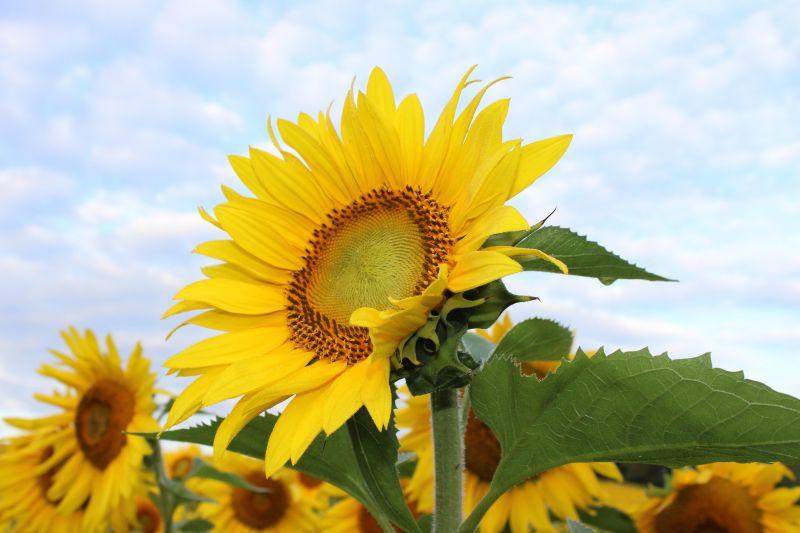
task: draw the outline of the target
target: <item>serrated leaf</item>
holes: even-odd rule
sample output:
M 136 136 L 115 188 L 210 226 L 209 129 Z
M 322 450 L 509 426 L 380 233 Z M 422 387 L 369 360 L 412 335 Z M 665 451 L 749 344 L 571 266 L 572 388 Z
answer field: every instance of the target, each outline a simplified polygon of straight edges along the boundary
M 501 444 L 502 457 L 487 495 L 467 522 L 464 531 L 470 531 L 491 503 L 512 486 L 545 470 L 572 462 L 621 461 L 660 464 L 675 467 L 721 461 L 754 462 L 800 462 L 800 400 L 775 391 L 760 383 L 744 379 L 741 373 L 712 368 L 709 355 L 688 359 L 670 360 L 666 354 L 654 357 L 645 349 L 635 352 L 619 352 L 606 356 L 601 349 L 590 360 L 579 350 L 575 360 L 564 364 L 542 381 L 521 375 L 518 366 L 502 358 L 491 358 L 471 384 L 470 396 L 475 414 L 491 427 Z
M 569 269 L 569 275 L 598 278 L 603 284 L 610 284 L 619 279 L 636 279 L 654 281 L 674 281 L 651 273 L 625 260 L 598 244 L 568 229 L 555 226 L 546 226 L 520 240 L 516 245 L 517 247 L 538 249 L 565 263 Z M 559 269 L 550 262 L 535 258 L 519 260 L 526 271 L 539 271 L 560 273 Z
M 386 461 L 387 454 L 369 458 L 370 470 L 363 471 L 364 457 L 358 454 L 371 453 L 365 451 L 368 439 L 381 439 L 385 447 L 397 449 L 396 434 L 392 431 L 375 432 L 379 436 L 364 437 L 357 453 L 349 427 L 342 427 L 326 439 L 322 434 L 318 435 L 298 462 L 292 468 L 337 486 L 358 500 L 381 522 L 393 522 L 403 530 L 418 533 L 419 529 L 410 511 L 404 501 L 395 464 L 397 457 L 396 451 L 388 465 Z M 229 450 L 263 460 L 267 442 L 277 420 L 277 416 L 267 413 L 249 422 L 228 446 Z M 162 440 L 185 442 L 211 446 L 220 420 L 190 428 L 167 431 L 160 436 Z M 401 497 L 399 501 L 392 497 L 392 490 L 385 487 L 378 498 L 372 492 L 376 480 L 367 478 L 379 478 L 382 483 L 387 483 L 393 471 L 397 490 Z M 376 474 L 376 469 L 382 473 Z
M 570 351 L 573 341 L 573 334 L 569 329 L 552 320 L 540 318 L 532 318 L 518 323 L 509 331 L 505 334 L 495 350 L 492 357 L 498 357 L 520 361 L 558 361 L 569 356 Z

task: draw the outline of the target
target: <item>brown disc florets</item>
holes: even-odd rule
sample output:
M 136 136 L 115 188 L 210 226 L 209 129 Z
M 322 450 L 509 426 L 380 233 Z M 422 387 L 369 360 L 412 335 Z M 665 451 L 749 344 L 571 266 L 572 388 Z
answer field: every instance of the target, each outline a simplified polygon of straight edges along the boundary
M 376 189 L 366 194 L 345 208 L 335 210 L 328 215 L 328 221 L 316 229 L 306 251 L 303 268 L 295 273 L 287 293 L 289 326 L 293 343 L 331 361 L 342 360 L 352 364 L 364 359 L 373 351 L 368 329 L 349 325 L 349 320 L 353 311 L 364 306 L 382 310 L 391 307 L 390 298 L 400 299 L 420 294 L 437 277 L 439 265 L 448 261 L 453 242 L 448 225 L 448 209 L 418 189 L 408 187 L 401 190 Z
M 489 427 L 477 418 L 471 409 L 468 416 L 464 440 L 465 446 L 465 465 L 468 470 L 483 481 L 490 482 L 493 477 L 501 458 L 501 449 L 499 441 Z
M 727 479 L 715 477 L 705 483 L 681 488 L 673 502 L 655 516 L 654 528 L 657 533 L 677 532 L 696 533 L 762 533 L 761 512 L 753 498 L 745 489 Z
M 242 477 L 252 485 L 266 489 L 267 492 L 254 492 L 238 487 L 233 488 L 232 505 L 235 517 L 240 523 L 255 529 L 265 529 L 277 524 L 284 516 L 288 510 L 290 503 L 290 495 L 287 488 L 281 480 L 266 478 L 262 471 L 252 471 Z
M 105 379 L 99 381 L 82 395 L 76 413 L 75 426 L 78 443 L 84 455 L 96 468 L 103 470 L 120 454 L 128 439 L 123 432 L 133 418 L 135 407 L 135 396 L 125 385 L 114 381 Z

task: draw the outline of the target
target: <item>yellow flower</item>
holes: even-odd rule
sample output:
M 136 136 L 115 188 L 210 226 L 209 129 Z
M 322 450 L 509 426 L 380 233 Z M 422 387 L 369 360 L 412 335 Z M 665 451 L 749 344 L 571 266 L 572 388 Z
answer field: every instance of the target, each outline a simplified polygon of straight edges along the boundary
M 164 466 L 167 476 L 175 480 L 183 480 L 189 474 L 192 469 L 195 458 L 201 458 L 201 452 L 198 446 L 194 445 L 185 446 L 164 454 Z
M 50 450 L 50 454 L 38 469 L 50 472 L 51 485 L 47 488 L 47 500 L 57 506 L 58 511 L 67 515 L 83 512 L 83 527 L 85 531 L 94 531 L 109 519 L 108 514 L 132 498 L 141 478 L 143 457 L 151 450 L 144 439 L 123 432 L 154 432 L 159 428 L 152 415 L 154 410 L 153 395 L 154 375 L 149 372 L 149 361 L 142 356 L 141 346 L 137 344 L 125 367 L 121 366 L 120 356 L 111 337 L 106 338 L 106 352 L 102 351 L 93 333 L 87 330 L 83 336 L 73 328 L 61 334 L 71 353 L 51 351 L 60 362 L 55 365 L 45 364 L 39 370 L 42 375 L 54 378 L 66 386 L 66 393 L 55 391 L 52 395 L 36 394 L 37 400 L 59 407 L 60 413 L 35 419 L 5 419 L 8 423 L 23 430 L 44 432 L 48 436 L 35 444 L 43 450 Z
M 320 531 L 327 533 L 379 533 L 383 531 L 380 525 L 365 506 L 342 491 L 335 488 L 333 494 L 338 499 L 322 516 L 320 520 Z M 419 502 L 411 498 L 408 490 L 408 478 L 402 478 L 401 482 L 406 498 L 406 503 L 411 511 L 414 518 L 418 518 L 423 514 L 432 514 L 432 507 L 421 508 Z
M 145 496 L 138 496 L 135 501 L 135 508 L 133 524 L 133 529 L 138 532 L 145 533 L 163 533 L 165 530 L 163 520 L 158 509 L 151 499 Z
M 254 198 L 223 188 L 227 201 L 203 216 L 231 238 L 203 243 L 195 251 L 223 262 L 203 269 L 208 278 L 185 286 L 175 297 L 179 302 L 164 315 L 204 310 L 185 322 L 224 332 L 190 347 L 165 362 L 171 372 L 196 378 L 177 399 L 166 424 L 171 428 L 204 406 L 232 398 L 242 397 L 219 428 L 214 445 L 218 458 L 236 433 L 259 413 L 291 397 L 269 440 L 266 453 L 266 474 L 274 473 L 288 461 L 296 462 L 320 430 L 330 435 L 364 405 L 379 429 L 387 427 L 391 412 L 390 359 L 400 342 L 424 325 L 430 311 L 441 305 L 446 291 L 464 292 L 522 270 L 512 256 L 522 254 L 553 259 L 539 251 L 500 246 L 481 248 L 488 235 L 530 227 L 521 213 L 504 203 L 556 164 L 571 140 L 568 135 L 531 143 L 501 139 L 509 99 L 499 100 L 476 112 L 488 84 L 457 115 L 456 110 L 472 69 L 463 77 L 426 140 L 422 108 L 416 95 L 408 95 L 397 106 L 387 76 L 376 67 L 368 80 L 366 93 L 350 91 L 345 98 L 338 132 L 329 114 L 300 114 L 297 123 L 278 119 L 277 128 L 285 148 L 269 124 L 275 154 L 252 148 L 248 157 L 231 156 L 232 167 Z
M 54 531 L 69 533 L 79 533 L 83 531 L 84 511 L 80 508 L 67 512 L 58 511 L 58 501 L 47 496 L 53 482 L 53 476 L 64 464 L 54 457 L 52 445 L 53 435 L 45 431 L 37 431 L 13 438 L 0 456 L 0 531 L 28 531 L 34 533 L 44 533 Z
M 783 477 L 794 478 L 792 472 L 780 463 L 764 464 L 715 463 L 674 471 L 670 491 L 666 496 L 652 497 L 634 513 L 638 529 L 644 533 L 720 531 L 735 533 L 786 533 L 800 530 L 800 487 L 786 488 L 774 488 Z
M 234 473 L 252 485 L 266 489 L 270 492 L 261 493 L 250 491 L 216 480 L 197 478 L 191 479 L 191 490 L 213 499 L 215 503 L 201 503 L 196 514 L 214 523 L 216 532 L 285 532 L 300 533 L 317 531 L 317 518 L 310 503 L 304 500 L 298 473 L 288 469 L 281 469 L 268 478 L 264 474 L 263 465 L 258 461 L 236 454 L 227 454 L 223 460 L 214 464 L 221 470 Z
M 621 481 L 621 476 L 614 463 L 584 463 L 566 465 L 549 470 L 515 487 L 498 499 L 489 510 L 480 524 L 480 533 L 493 533 L 501 531 L 508 524 L 512 532 L 528 532 L 532 526 L 538 531 L 553 531 L 548 511 L 561 519 L 570 518 L 577 519 L 577 510 L 598 503 L 604 495 L 597 474 Z M 408 485 L 409 496 L 420 502 L 420 509 L 430 509 L 433 505 L 433 455 L 428 396 L 409 396 L 401 389 L 404 406 L 397 410 L 397 427 L 407 432 L 400 438 L 400 450 L 417 454 L 417 465 Z M 500 444 L 489 428 L 469 411 L 465 434 L 464 508 L 467 513 L 471 512 L 486 493 L 500 459 Z

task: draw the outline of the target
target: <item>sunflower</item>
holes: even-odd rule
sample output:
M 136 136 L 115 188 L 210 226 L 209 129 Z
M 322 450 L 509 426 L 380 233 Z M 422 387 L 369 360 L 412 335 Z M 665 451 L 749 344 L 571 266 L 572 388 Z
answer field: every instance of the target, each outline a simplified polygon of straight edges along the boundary
M 168 477 L 175 480 L 183 480 L 191 471 L 194 464 L 194 460 L 202 456 L 201 452 L 198 446 L 194 445 L 185 446 L 164 454 L 164 465 L 165 471 Z
M 143 458 L 149 451 L 149 446 L 143 438 L 123 433 L 157 431 L 158 425 L 152 415 L 154 410 L 153 393 L 154 375 L 149 372 L 149 361 L 142 356 L 141 346 L 137 345 L 128 360 L 126 368 L 122 368 L 119 353 L 110 335 L 106 340 L 106 352 L 102 351 L 94 334 L 89 329 L 82 335 L 74 327 L 61 334 L 71 353 L 51 351 L 60 363 L 56 365 L 45 364 L 39 370 L 42 375 L 54 378 L 66 386 L 66 393 L 55 392 L 51 395 L 36 394 L 37 400 L 59 407 L 61 413 L 36 419 L 5 419 L 9 424 L 23 430 L 44 432 L 47 436 L 38 446 L 46 441 L 50 455 L 40 469 L 55 467 L 48 476 L 47 499 L 56 503 L 60 513 L 70 515 L 83 510 L 83 529 L 95 532 L 108 518 L 108 513 L 120 507 L 134 496 L 134 492 L 141 483 Z
M 614 463 L 576 463 L 550 469 L 508 491 L 492 505 L 480 524 L 481 533 L 501 532 L 507 524 L 513 532 L 528 532 L 531 526 L 538 531 L 553 531 L 548 511 L 561 519 L 572 518 L 577 519 L 577 508 L 586 508 L 601 501 L 604 495 L 597 474 L 620 481 L 621 476 Z M 430 508 L 433 504 L 433 454 L 429 402 L 426 396 L 409 396 L 401 389 L 405 405 L 397 411 L 397 427 L 407 432 L 400 437 L 400 450 L 417 454 L 417 465 L 408 485 L 409 496 Z M 500 443 L 489 428 L 469 410 L 465 432 L 464 508 L 468 514 L 488 491 L 489 484 L 500 461 Z
M 38 431 L 10 439 L 9 444 L 0 456 L 0 470 L 4 474 L 0 478 L 0 530 L 4 531 L 13 530 L 40 533 L 55 531 L 67 533 L 79 533 L 83 531 L 84 511 L 79 508 L 65 513 L 58 509 L 58 501 L 49 497 L 48 493 L 53 484 L 53 476 L 63 465 L 63 461 L 53 454 L 53 433 Z
M 262 464 L 258 461 L 236 454 L 228 454 L 214 465 L 221 470 L 234 473 L 252 485 L 266 489 L 268 492 L 254 492 L 216 480 L 196 478 L 192 480 L 192 490 L 215 501 L 200 504 L 197 514 L 214 523 L 214 531 L 232 533 L 258 531 L 266 532 L 297 533 L 317 531 L 317 518 L 309 502 L 304 500 L 298 473 L 288 469 L 281 469 L 269 477 L 265 476 Z
M 153 501 L 145 495 L 138 495 L 132 503 L 133 509 L 130 519 L 130 525 L 129 529 L 142 533 L 164 533 L 165 526 L 159 510 Z M 112 528 L 113 531 L 120 531 L 116 528 Z
M 731 533 L 782 533 L 800 530 L 800 487 L 786 488 L 775 488 L 784 477 L 794 479 L 792 472 L 781 463 L 765 464 L 714 463 L 706 465 L 674 471 L 669 492 L 665 495 L 652 497 L 634 513 L 638 529 L 644 533 L 680 532 L 695 533 L 709 531 Z
M 181 422 L 202 407 L 232 398 L 241 397 L 219 428 L 214 445 L 218 458 L 239 430 L 261 412 L 291 397 L 269 439 L 266 452 L 266 474 L 274 473 L 288 461 L 296 462 L 320 430 L 330 435 L 364 405 L 378 428 L 386 428 L 391 414 L 390 367 L 398 344 L 425 324 L 429 313 L 441 305 L 447 292 L 461 293 L 522 270 L 514 255 L 534 255 L 564 265 L 539 251 L 500 246 L 481 248 L 489 235 L 530 228 L 522 214 L 504 203 L 556 164 L 571 140 L 570 134 L 528 144 L 501 138 L 509 100 L 499 100 L 476 112 L 490 82 L 457 114 L 459 100 L 473 69 L 462 78 L 426 140 L 422 107 L 416 95 L 409 95 L 396 105 L 392 88 L 382 70 L 375 68 L 370 75 L 365 93 L 350 90 L 345 98 L 338 132 L 329 113 L 300 114 L 296 123 L 278 119 L 276 133 L 268 121 L 274 153 L 251 148 L 248 157 L 233 156 L 229 159 L 236 174 L 255 197 L 247 197 L 223 186 L 227 201 L 202 216 L 231 238 L 202 243 L 195 251 L 223 262 L 203 269 L 207 278 L 180 289 L 165 317 L 188 311 L 203 311 L 184 322 L 223 332 L 181 351 L 165 363 L 172 373 L 196 378 L 177 399 L 167 420 L 167 428 Z

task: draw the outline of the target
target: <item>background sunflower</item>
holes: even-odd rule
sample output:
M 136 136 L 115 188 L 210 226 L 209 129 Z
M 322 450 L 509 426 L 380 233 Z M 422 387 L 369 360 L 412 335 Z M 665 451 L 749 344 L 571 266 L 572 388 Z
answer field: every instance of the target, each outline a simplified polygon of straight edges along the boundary
M 144 457 L 151 450 L 144 439 L 127 433 L 156 431 L 159 427 L 152 415 L 155 407 L 153 396 L 154 375 L 149 372 L 149 362 L 142 354 L 141 346 L 137 344 L 124 367 L 112 338 L 108 335 L 104 352 L 89 329 L 82 335 L 73 327 L 61 334 L 70 352 L 50 351 L 58 360 L 55 365 L 45 364 L 40 369 L 41 374 L 55 379 L 65 386 L 65 392 L 56 391 L 51 394 L 35 394 L 37 400 L 59 407 L 61 411 L 54 415 L 33 419 L 10 418 L 5 421 L 20 429 L 47 433 L 48 445 L 52 452 L 47 464 L 60 466 L 51 474 L 52 483 L 46 492 L 49 500 L 57 503 L 58 510 L 66 515 L 83 509 L 83 526 L 88 532 L 100 528 L 108 519 L 110 514 L 135 497 L 135 490 L 142 483 Z

